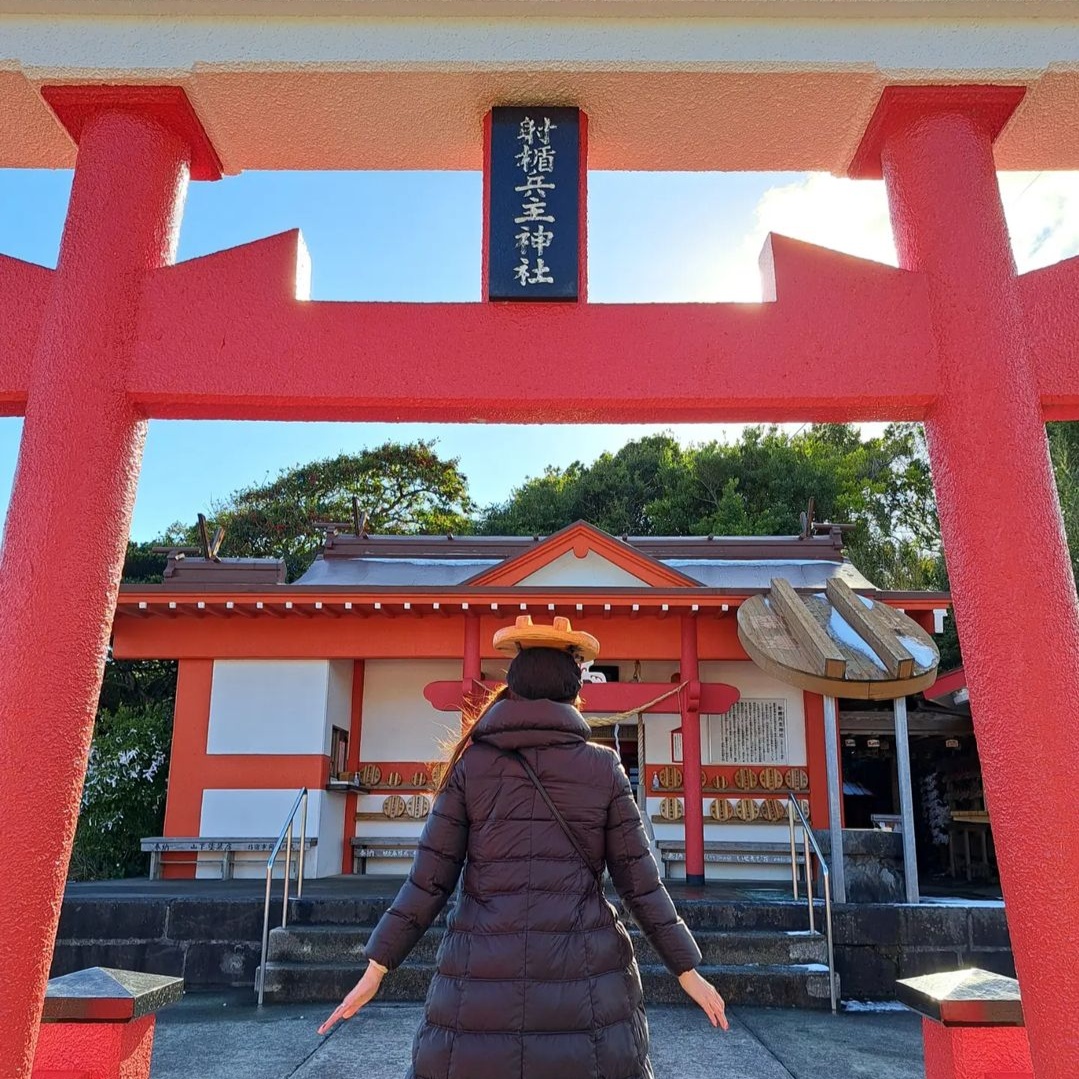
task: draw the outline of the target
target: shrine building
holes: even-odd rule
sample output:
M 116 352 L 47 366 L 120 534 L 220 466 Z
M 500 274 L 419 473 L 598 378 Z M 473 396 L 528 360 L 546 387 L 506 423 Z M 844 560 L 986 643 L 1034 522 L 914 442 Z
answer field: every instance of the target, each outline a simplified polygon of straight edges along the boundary
M 431 788 L 447 745 L 460 731 L 462 709 L 500 681 L 507 661 L 492 648 L 493 632 L 525 614 L 542 623 L 560 615 L 598 638 L 603 651 L 591 667 L 581 696 L 596 739 L 619 752 L 671 877 L 685 875 L 687 852 L 721 839 L 735 853 L 702 867 L 710 879 L 790 878 L 789 860 L 757 857 L 788 842 L 787 792 L 793 790 L 815 829 L 829 827 L 823 696 L 791 686 L 751 661 L 738 636 L 740 605 L 784 579 L 803 595 L 821 593 L 836 578 L 872 603 L 899 609 L 928 633 L 940 633 L 949 598 L 944 593 L 880 591 L 845 555 L 842 529 L 819 525 L 806 535 L 786 537 L 614 537 L 581 522 L 548 537 L 328 535 L 321 553 L 296 582 L 286 583 L 284 562 L 273 559 L 208 559 L 172 552 L 161 585 L 123 585 L 112 634 L 116 659 L 178 659 L 179 667 L 164 837 L 274 836 L 302 787 L 310 789 L 308 875 L 323 877 L 344 873 L 399 874 L 431 808 Z M 220 858 L 204 852 L 162 854 L 160 868 L 167 876 L 221 876 Z M 263 874 L 266 853 L 240 851 L 229 869 L 237 877 Z M 683 738 L 699 727 L 699 764 Z M 404 849 L 384 857 L 372 848 L 390 846 L 399 839 Z M 700 791 L 699 813 L 686 801 L 688 791 Z

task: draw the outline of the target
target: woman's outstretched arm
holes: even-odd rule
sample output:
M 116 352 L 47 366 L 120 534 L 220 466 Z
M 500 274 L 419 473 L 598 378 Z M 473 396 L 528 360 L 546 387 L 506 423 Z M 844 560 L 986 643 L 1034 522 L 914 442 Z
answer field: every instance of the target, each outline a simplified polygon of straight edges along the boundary
M 605 839 L 605 857 L 610 874 L 617 890 L 640 928 L 670 971 L 677 976 L 696 967 L 702 961 L 701 953 L 689 930 L 680 917 L 662 882 L 627 775 L 618 762 L 614 764 L 613 788 L 607 816 Z
M 605 837 L 605 852 L 608 868 L 616 888 L 638 925 L 671 973 L 677 976 L 683 989 L 702 1009 L 713 1026 L 728 1028 L 724 1002 L 717 990 L 695 970 L 703 957 L 689 930 L 679 916 L 661 879 L 627 775 L 617 761 L 614 765 L 613 791 L 608 809 Z
M 454 769 L 445 789 L 436 799 L 421 835 L 409 877 L 369 938 L 366 950 L 369 965 L 362 978 L 320 1028 L 319 1033 L 326 1033 L 341 1019 L 350 1018 L 374 997 L 385 974 L 402 963 L 444 907 L 456 886 L 466 854 L 469 828 L 465 806 L 462 766 L 460 762 Z
M 458 763 L 442 793 L 436 799 L 419 840 L 417 852 L 407 880 L 369 938 L 366 949 L 367 956 L 389 970 L 393 970 L 403 962 L 444 907 L 456 886 L 466 854 L 469 828 L 465 805 L 462 764 Z

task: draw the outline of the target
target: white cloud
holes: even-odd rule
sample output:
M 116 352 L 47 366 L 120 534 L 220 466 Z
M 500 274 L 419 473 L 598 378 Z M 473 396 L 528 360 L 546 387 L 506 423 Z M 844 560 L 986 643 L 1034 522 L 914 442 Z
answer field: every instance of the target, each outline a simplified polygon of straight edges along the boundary
M 883 182 L 850 180 L 814 172 L 794 182 L 768 189 L 757 203 L 754 222 L 740 247 L 713 278 L 713 300 L 757 302 L 761 295 L 755 262 L 769 231 L 860 257 L 894 265 L 898 262 L 889 223 L 887 202 Z M 1079 254 L 1079 172 L 1019 173 L 1000 173 L 1001 192 L 1018 268 L 1022 273 Z

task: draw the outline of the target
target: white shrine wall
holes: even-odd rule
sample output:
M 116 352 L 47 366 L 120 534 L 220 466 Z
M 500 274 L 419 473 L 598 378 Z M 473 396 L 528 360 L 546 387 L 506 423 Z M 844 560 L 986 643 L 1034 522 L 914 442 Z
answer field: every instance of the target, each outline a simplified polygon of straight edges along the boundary
M 459 733 L 460 721 L 457 713 L 439 712 L 423 697 L 423 689 L 428 683 L 436 681 L 461 681 L 463 664 L 458 660 L 410 660 L 367 660 L 365 664 L 359 757 L 361 762 L 396 761 L 433 761 L 444 755 L 443 742 Z
M 215 662 L 208 732 L 208 754 L 266 755 L 267 786 L 258 790 L 207 789 L 202 796 L 201 836 L 275 836 L 296 794 L 295 788 L 272 785 L 274 756 L 329 753 L 331 727 L 350 727 L 352 661 L 226 661 Z M 404 659 L 365 662 L 359 758 L 362 763 L 428 763 L 444 759 L 447 745 L 459 730 L 459 714 L 436 712 L 423 696 L 423 688 L 432 681 L 457 681 L 462 669 L 457 660 Z M 345 833 L 371 839 L 417 838 L 424 820 L 407 817 L 345 821 L 345 795 L 335 792 L 311 791 L 308 832 L 320 840 L 307 861 L 309 877 L 340 873 Z M 777 765 L 806 766 L 806 739 L 802 694 L 760 671 L 752 662 L 705 662 L 701 664 L 701 680 L 725 682 L 738 688 L 744 700 L 782 700 L 786 709 L 786 749 Z M 670 764 L 672 731 L 681 725 L 680 714 L 650 713 L 644 718 L 645 765 Z M 786 825 L 728 823 L 706 826 L 706 841 L 782 842 L 787 838 Z M 779 879 L 786 875 L 781 866 L 706 865 L 707 876 L 719 879 Z M 643 661 L 639 673 L 640 680 L 669 685 L 679 666 L 673 661 Z M 701 716 L 701 755 L 703 764 L 738 763 L 716 760 L 716 717 Z M 357 797 L 358 812 L 381 815 L 389 789 Z M 236 856 L 236 876 L 255 876 L 264 871 L 264 855 Z M 367 873 L 400 875 L 406 867 L 404 862 L 370 859 Z M 656 839 L 683 840 L 683 824 L 653 823 Z M 633 661 L 600 660 L 602 666 L 618 665 L 620 682 L 634 679 Z M 657 818 L 663 792 L 648 792 L 647 813 Z M 217 876 L 217 864 L 206 864 L 199 876 Z M 706 821 L 713 792 L 701 797 Z M 632 737 L 633 724 L 625 725 L 622 737 Z M 685 867 L 675 866 L 674 875 L 681 875 Z M 746 764 L 772 763 L 753 759 Z
M 353 664 L 349 661 L 303 660 L 217 660 L 214 664 L 207 746 L 208 754 L 329 754 L 331 726 L 348 728 Z
M 436 711 L 423 695 L 423 688 L 432 681 L 461 681 L 462 662 L 450 660 L 411 659 L 407 660 L 369 660 L 365 663 L 359 759 L 360 763 L 407 762 L 429 764 L 447 757 L 446 743 L 455 740 L 460 730 L 460 713 Z M 367 839 L 418 838 L 425 821 L 405 816 L 394 819 L 365 819 L 354 822 L 348 833 Z M 403 875 L 408 869 L 407 861 L 369 858 L 366 871 L 368 875 Z M 362 813 L 381 814 L 384 802 L 393 792 L 385 789 L 372 794 L 357 796 L 357 810 Z M 411 797 L 411 791 L 402 791 L 403 797 Z
M 266 786 L 258 789 L 209 788 L 203 791 L 199 834 L 203 837 L 268 838 L 277 836 L 298 793 L 298 787 L 274 781 L 282 772 L 274 758 L 329 755 L 332 727 L 350 728 L 353 662 L 340 660 L 217 660 L 214 664 L 206 749 L 208 755 L 233 755 L 247 759 L 265 757 Z M 313 789 L 309 793 L 307 834 L 319 842 L 307 853 L 305 877 L 327 876 L 341 873 L 345 795 Z M 266 854 L 237 852 L 233 858 L 236 877 L 258 877 L 265 873 Z M 197 876 L 215 877 L 221 873 L 216 860 L 200 859 Z

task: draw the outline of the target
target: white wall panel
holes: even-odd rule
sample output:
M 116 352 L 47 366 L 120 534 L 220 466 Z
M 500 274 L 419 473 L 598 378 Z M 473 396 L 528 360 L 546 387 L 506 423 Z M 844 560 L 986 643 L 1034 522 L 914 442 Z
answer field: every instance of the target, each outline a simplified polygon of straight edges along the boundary
M 805 721 L 803 695 L 801 690 L 780 681 L 767 674 L 750 661 L 734 662 L 709 661 L 701 664 L 701 677 L 703 681 L 721 681 L 736 687 L 744 699 L 783 699 L 786 703 L 787 764 L 806 765 L 806 752 Z M 710 749 L 706 742 L 702 759 L 706 765 L 712 761 Z M 709 725 L 706 717 L 702 717 L 702 730 L 707 733 Z
M 329 754 L 331 742 L 331 729 L 335 726 L 341 728 L 347 732 L 351 732 L 351 703 L 354 662 L 343 659 L 329 662 L 328 689 L 323 753 Z
M 322 754 L 327 752 L 328 737 L 326 720 L 330 663 L 323 660 L 218 660 L 214 663 L 207 750 L 210 754 Z
M 433 761 L 444 757 L 443 743 L 460 732 L 459 713 L 438 711 L 422 696 L 425 685 L 431 681 L 460 680 L 462 676 L 462 662 L 450 660 L 368 660 L 365 664 L 360 759 L 364 761 Z
M 276 838 L 296 798 L 298 788 L 282 789 L 207 789 L 203 793 L 199 835 L 203 837 Z M 311 790 L 308 804 L 307 835 L 319 841 L 308 853 L 305 866 L 305 877 L 337 875 L 341 872 L 345 795 Z M 235 875 L 241 879 L 264 875 L 267 854 L 258 852 L 236 855 Z M 218 866 L 209 864 L 199 867 L 198 877 L 213 877 L 219 874 Z M 294 829 L 297 840 L 300 826 L 298 816 Z M 278 870 L 283 864 L 283 855 L 279 855 Z
M 592 551 L 587 552 L 584 558 L 577 558 L 573 551 L 568 551 L 519 582 L 519 586 L 570 586 L 574 587 L 605 586 L 617 587 L 646 585 L 641 579 Z

